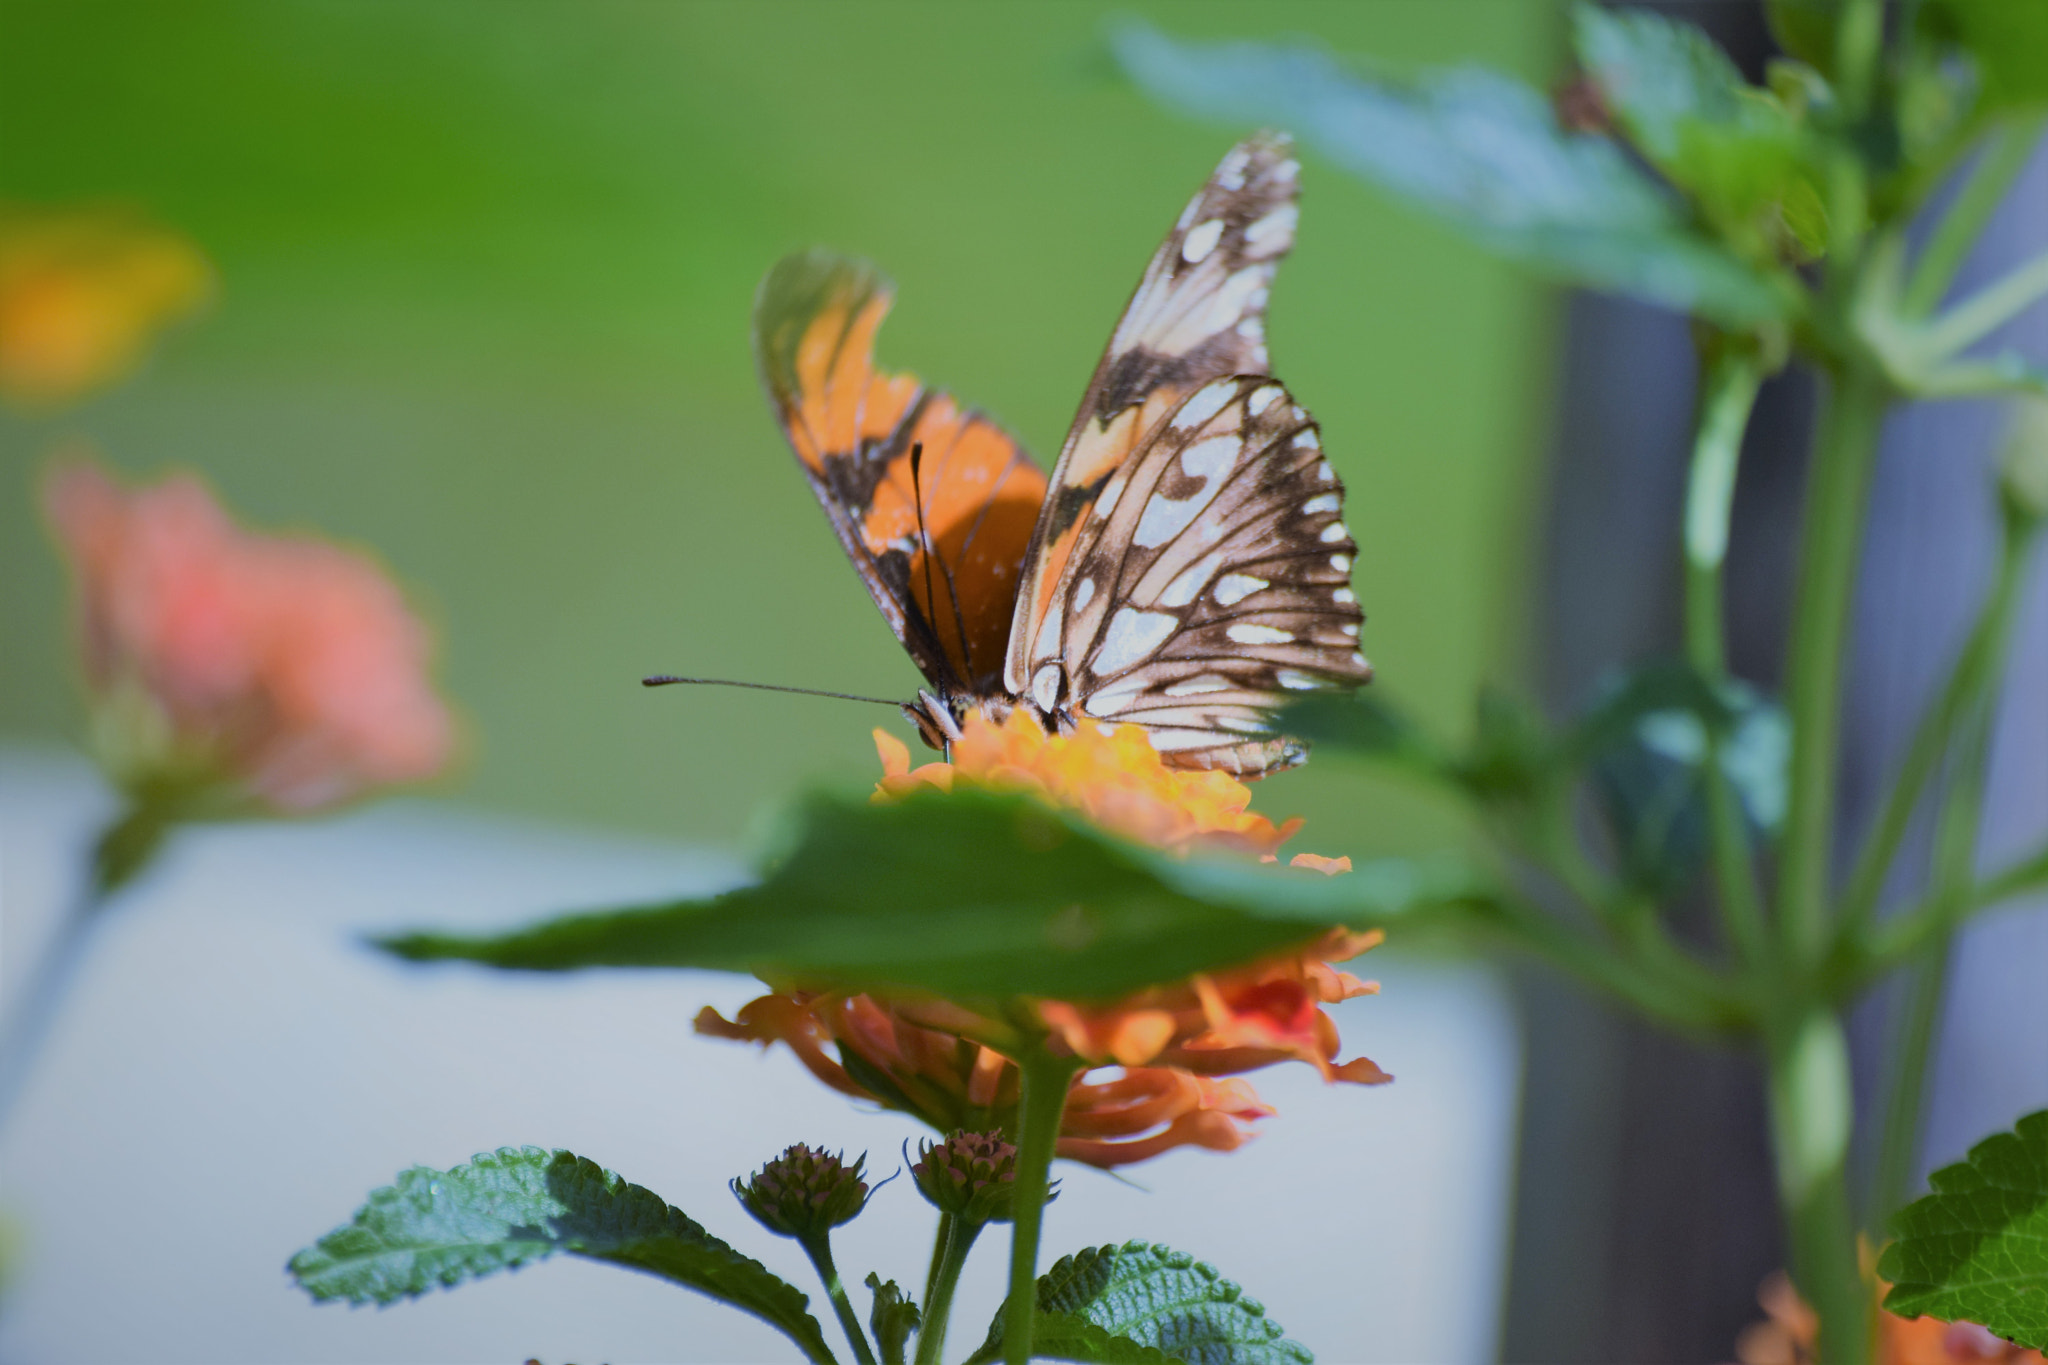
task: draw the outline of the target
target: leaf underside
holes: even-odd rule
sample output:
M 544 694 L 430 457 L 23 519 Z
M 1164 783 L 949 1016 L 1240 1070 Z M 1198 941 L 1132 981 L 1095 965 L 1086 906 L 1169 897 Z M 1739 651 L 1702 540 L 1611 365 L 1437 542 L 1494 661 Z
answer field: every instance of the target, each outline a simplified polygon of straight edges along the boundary
M 1285 1338 L 1281 1327 L 1266 1316 L 1263 1306 L 1206 1264 L 1163 1246 L 1134 1241 L 1086 1250 L 1060 1259 L 1038 1282 L 1033 1337 L 1033 1357 L 1107 1365 L 1310 1365 L 1314 1357 L 1305 1346 Z M 999 1311 L 988 1337 L 967 1365 L 983 1365 L 1003 1358 L 1003 1314 Z
M 805 1295 L 650 1192 L 569 1152 L 507 1147 L 445 1172 L 419 1166 L 402 1173 L 394 1185 L 374 1191 L 352 1221 L 292 1257 L 288 1271 L 315 1300 L 385 1304 L 566 1252 L 650 1273 L 709 1295 L 762 1319 L 787 1335 L 812 1362 L 833 1360 L 816 1320 L 809 1314 Z
M 918 990 L 972 1002 L 1028 995 L 1068 999 L 1106 998 L 1301 945 L 1331 926 L 1376 927 L 1457 902 L 1474 889 L 1467 873 L 1389 860 L 1335 878 L 1234 857 L 1179 858 L 1135 846 L 1023 796 L 963 790 L 883 805 L 846 797 L 817 797 L 799 810 L 786 857 L 759 884 L 703 900 L 572 916 L 499 936 L 410 935 L 382 942 L 389 951 L 413 960 L 470 960 L 509 969 L 552 971 L 601 966 L 713 968 L 859 990 Z
M 2013 1132 L 1994 1135 L 1973 1147 L 1964 1161 L 1933 1173 L 1932 1192 L 1901 1210 L 1893 1220 L 1894 1242 L 1885 1250 L 1878 1267 L 1880 1276 L 1893 1283 L 1884 1306 L 1894 1314 L 1974 1322 L 2007 1339 L 2035 1349 L 2048 1348 L 2048 1110 L 2021 1118 Z

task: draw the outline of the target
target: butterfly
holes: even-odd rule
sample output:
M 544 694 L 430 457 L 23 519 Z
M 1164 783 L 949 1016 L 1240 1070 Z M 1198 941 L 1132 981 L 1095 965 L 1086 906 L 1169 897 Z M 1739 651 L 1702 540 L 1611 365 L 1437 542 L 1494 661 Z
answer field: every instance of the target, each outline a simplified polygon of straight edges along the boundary
M 1314 420 L 1270 373 L 1263 317 L 1276 266 L 1295 238 L 1299 165 L 1285 136 L 1261 133 L 1232 148 L 1188 205 L 1149 263 L 1088 386 L 1050 477 L 993 419 L 910 375 L 877 369 L 872 348 L 894 290 L 871 264 L 818 249 L 783 259 L 764 280 L 754 308 L 754 347 L 768 396 L 798 461 L 870 594 L 929 685 L 902 709 L 931 747 L 944 750 L 974 710 L 996 721 L 1025 706 L 1050 733 L 1068 733 L 1086 720 L 1141 725 L 1168 765 L 1257 777 L 1301 762 L 1305 746 L 1273 730 L 1272 712 L 1293 694 L 1371 679 L 1357 639 L 1363 616 L 1349 581 L 1357 546 L 1341 517 L 1343 493 Z

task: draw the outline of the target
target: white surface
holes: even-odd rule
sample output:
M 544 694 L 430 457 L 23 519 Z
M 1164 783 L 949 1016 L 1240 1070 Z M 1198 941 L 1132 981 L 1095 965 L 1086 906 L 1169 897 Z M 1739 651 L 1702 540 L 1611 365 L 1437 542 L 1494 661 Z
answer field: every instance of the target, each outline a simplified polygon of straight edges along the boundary
M 346 1219 L 365 1193 L 412 1163 L 447 1166 L 499 1145 L 567 1146 L 649 1187 L 804 1288 L 841 1355 L 845 1347 L 800 1256 L 747 1219 L 723 1184 L 793 1140 L 871 1151 L 870 1165 L 886 1175 L 915 1124 L 850 1103 L 811 1080 L 789 1056 L 693 1037 L 689 1020 L 704 1002 L 729 1011 L 754 993 L 751 981 L 707 974 L 605 972 L 556 977 L 403 967 L 355 945 L 372 928 L 513 923 L 552 911 L 700 891 L 734 879 L 741 869 L 724 856 L 400 804 L 323 824 L 189 831 L 104 928 L 0 1148 L 0 1208 L 25 1246 L 0 1319 L 4 1365 L 497 1362 L 768 1361 L 792 1357 L 783 1338 L 753 1320 L 656 1279 L 566 1257 L 384 1310 L 313 1307 L 282 1273 L 291 1252 Z M 1493 1352 L 1504 1255 L 1519 1048 L 1505 994 L 1490 975 L 1381 954 L 1367 960 L 1386 993 L 1338 1008 L 1348 1052 L 1369 1054 L 1400 1078 L 1392 1086 L 1325 1088 L 1306 1067 L 1272 1068 L 1255 1081 L 1282 1113 L 1239 1153 L 1177 1152 L 1131 1171 L 1144 1190 L 1065 1166 L 1066 1195 L 1048 1210 L 1048 1255 L 1138 1236 L 1195 1252 L 1238 1280 L 1323 1361 L 1484 1361 Z M 16 987 L 108 799 L 82 765 L 0 748 L 0 991 Z M 841 1273 L 921 1284 L 932 1221 L 906 1181 L 897 1181 L 838 1239 Z M 1003 1244 L 993 1234 L 978 1248 L 954 1316 L 954 1356 L 976 1344 L 999 1298 Z

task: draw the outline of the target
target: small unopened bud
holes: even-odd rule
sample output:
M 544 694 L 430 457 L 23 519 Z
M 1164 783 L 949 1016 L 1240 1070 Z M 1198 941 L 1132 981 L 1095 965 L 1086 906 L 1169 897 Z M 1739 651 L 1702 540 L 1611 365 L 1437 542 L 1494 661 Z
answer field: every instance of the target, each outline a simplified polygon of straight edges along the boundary
M 2048 518 L 2048 400 L 2028 397 L 2015 404 L 2002 458 L 2002 483 L 2008 506 L 2029 522 Z
M 910 1166 L 913 1178 L 924 1197 L 941 1211 L 958 1215 L 976 1223 L 1003 1222 L 1011 1220 L 1017 1150 L 996 1132 L 978 1133 L 960 1131 L 937 1143 L 919 1142 L 918 1160 Z
M 822 1236 L 830 1229 L 851 1220 L 865 1208 L 870 1189 L 862 1177 L 865 1154 L 848 1166 L 841 1156 L 796 1143 L 746 1181 L 733 1180 L 730 1187 L 750 1214 L 773 1233 L 802 1240 Z

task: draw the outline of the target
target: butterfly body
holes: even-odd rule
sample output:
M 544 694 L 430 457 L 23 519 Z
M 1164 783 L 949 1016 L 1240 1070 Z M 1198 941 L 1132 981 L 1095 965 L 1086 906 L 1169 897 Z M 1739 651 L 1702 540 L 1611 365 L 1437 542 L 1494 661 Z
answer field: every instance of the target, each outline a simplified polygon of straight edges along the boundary
M 1348 582 L 1356 546 L 1340 516 L 1343 493 L 1313 420 L 1269 370 L 1262 316 L 1275 267 L 1293 241 L 1297 167 L 1286 139 L 1262 134 L 1231 149 L 1151 260 L 1094 375 L 1050 477 L 992 420 L 910 377 L 876 370 L 871 350 L 891 289 L 868 264 L 818 251 L 787 258 L 770 273 L 756 306 L 755 346 L 771 400 L 818 499 L 882 613 L 930 684 L 904 712 L 931 746 L 944 750 L 974 711 L 997 721 L 1023 706 L 1052 734 L 1091 720 L 1141 724 L 1169 764 L 1256 776 L 1301 761 L 1302 746 L 1271 731 L 1270 712 L 1294 693 L 1369 680 L 1357 637 L 1363 618 Z

